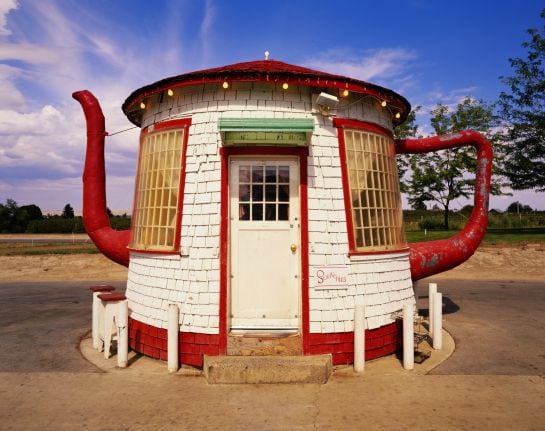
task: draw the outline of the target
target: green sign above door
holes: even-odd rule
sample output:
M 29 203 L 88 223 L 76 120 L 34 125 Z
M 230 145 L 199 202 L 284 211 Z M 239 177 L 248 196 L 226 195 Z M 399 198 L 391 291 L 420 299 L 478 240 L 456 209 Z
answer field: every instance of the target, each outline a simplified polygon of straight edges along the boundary
M 226 146 L 276 145 L 283 146 L 308 146 L 314 127 L 314 121 L 312 118 L 308 119 L 288 119 L 254 118 L 243 119 L 237 118 L 220 118 L 218 124 L 223 143 Z

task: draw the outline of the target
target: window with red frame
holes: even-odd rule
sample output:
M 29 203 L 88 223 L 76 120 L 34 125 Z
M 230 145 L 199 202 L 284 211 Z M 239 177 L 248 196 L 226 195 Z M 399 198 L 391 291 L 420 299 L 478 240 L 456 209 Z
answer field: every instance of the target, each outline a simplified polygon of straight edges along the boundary
M 406 247 L 406 241 L 404 232 L 398 176 L 393 141 L 391 137 L 371 129 L 346 127 L 338 130 L 342 135 L 344 164 L 343 174 L 346 177 L 349 189 L 345 196 L 349 196 L 350 212 L 348 223 L 352 233 L 351 247 L 353 252 L 363 252 L 402 249 Z
M 186 129 L 182 124 L 177 128 L 175 123 L 169 127 L 156 127 L 154 131 L 145 134 L 141 140 L 141 144 L 133 215 L 131 248 L 139 250 L 162 251 L 162 252 L 175 251 L 179 243 L 176 239 L 180 194 L 180 182 L 183 166 L 182 160 Z

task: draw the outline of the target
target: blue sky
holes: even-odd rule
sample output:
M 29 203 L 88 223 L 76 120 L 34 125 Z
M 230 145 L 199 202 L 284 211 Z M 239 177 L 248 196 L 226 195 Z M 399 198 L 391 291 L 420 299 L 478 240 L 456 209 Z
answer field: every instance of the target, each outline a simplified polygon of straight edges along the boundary
M 131 126 L 121 112 L 121 104 L 133 90 L 166 77 L 199 69 L 264 58 L 263 51 L 268 50 L 274 59 L 344 75 L 380 84 L 399 92 L 415 106 L 422 105 L 422 131 L 429 131 L 425 115 L 437 103 L 454 104 L 467 95 L 492 103 L 504 88 L 498 77 L 511 74 L 508 58 L 526 55 L 520 44 L 527 39 L 526 29 L 542 26 L 539 15 L 543 2 L 530 0 L 466 1 L 411 0 L 371 1 L 309 1 L 181 0 L 177 1 L 101 0 L 92 1 L 50 0 L 0 0 L 0 193 L 0 202 L 13 197 L 20 205 L 34 203 L 46 211 L 60 211 L 67 202 L 77 209 L 81 209 L 81 177 L 85 146 L 85 126 L 80 106 L 70 97 L 73 91 L 86 88 L 92 91 L 101 103 L 106 116 L 107 130 L 111 133 Z M 108 204 L 111 209 L 131 210 L 138 132 L 134 130 L 107 139 Z M 493 198 L 491 207 L 503 209 L 515 199 L 545 211 L 545 195 L 528 191 L 511 197 Z M 459 200 L 458 207 L 467 203 Z

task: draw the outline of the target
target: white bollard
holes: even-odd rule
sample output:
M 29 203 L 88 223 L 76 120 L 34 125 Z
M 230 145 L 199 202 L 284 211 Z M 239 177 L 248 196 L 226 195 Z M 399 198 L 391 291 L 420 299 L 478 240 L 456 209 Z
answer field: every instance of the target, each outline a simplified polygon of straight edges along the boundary
M 403 365 L 406 370 L 412 370 L 414 367 L 414 319 L 413 304 L 405 304 L 403 308 Z
M 437 350 L 442 349 L 442 293 L 435 292 L 433 300 L 434 305 L 433 326 L 434 330 L 433 341 L 433 348 Z
M 436 292 L 437 294 L 437 284 L 435 283 L 429 283 L 428 304 L 428 315 L 429 333 L 431 338 L 433 339 L 433 305 L 434 307 L 433 301 L 433 297 Z
M 101 292 L 93 292 L 92 313 L 92 340 L 93 348 L 98 350 L 100 346 L 99 321 L 99 307 L 101 306 L 101 302 L 98 296 Z
M 168 336 L 167 334 L 168 342 L 167 348 L 168 364 L 168 371 L 171 373 L 177 372 L 179 368 L 179 362 L 178 353 L 179 345 L 178 347 L 179 331 L 179 309 L 177 304 L 169 304 L 168 311 Z
M 123 368 L 127 367 L 128 363 L 128 300 L 123 300 L 118 305 L 117 322 L 117 363 L 118 367 Z
M 364 305 L 355 305 L 354 328 L 354 371 L 360 373 L 364 371 L 365 365 L 365 310 Z

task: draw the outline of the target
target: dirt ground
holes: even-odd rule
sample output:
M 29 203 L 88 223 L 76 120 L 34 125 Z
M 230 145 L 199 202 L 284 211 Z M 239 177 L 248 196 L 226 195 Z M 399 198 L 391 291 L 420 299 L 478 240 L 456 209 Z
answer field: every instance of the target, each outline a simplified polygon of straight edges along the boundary
M 100 254 L 74 254 L 69 255 L 9 256 L 0 256 L 0 281 L 68 281 L 72 280 L 115 281 L 127 279 L 127 269 L 109 260 Z M 471 279 L 494 280 L 545 280 L 545 244 L 538 244 L 510 247 L 482 247 L 467 261 L 459 267 L 434 277 L 434 279 Z

